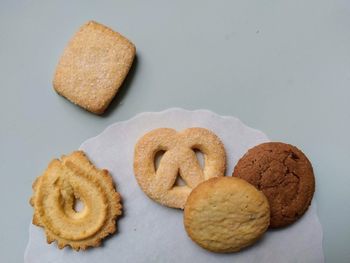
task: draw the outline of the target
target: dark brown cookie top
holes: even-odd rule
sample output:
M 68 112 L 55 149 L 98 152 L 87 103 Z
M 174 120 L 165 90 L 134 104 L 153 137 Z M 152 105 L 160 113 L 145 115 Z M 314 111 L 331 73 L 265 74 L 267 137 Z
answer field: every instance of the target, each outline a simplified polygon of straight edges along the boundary
M 288 225 L 294 222 L 303 215 L 308 208 L 311 202 L 315 188 L 315 181 L 312 166 L 310 162 L 304 154 L 297 148 L 288 144 L 277 142 L 270 142 L 261 144 L 252 148 L 240 159 L 235 168 L 233 175 L 246 180 L 264 193 L 269 200 L 271 211 L 270 227 L 280 227 Z

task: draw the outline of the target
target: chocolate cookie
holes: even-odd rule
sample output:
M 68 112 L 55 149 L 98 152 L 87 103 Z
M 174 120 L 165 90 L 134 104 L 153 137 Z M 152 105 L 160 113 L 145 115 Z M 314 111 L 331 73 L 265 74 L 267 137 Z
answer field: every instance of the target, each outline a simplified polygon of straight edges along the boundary
M 315 189 L 315 181 L 312 166 L 310 162 L 307 158 L 300 150 L 293 146 L 288 144 L 276 142 L 270 142 L 258 145 L 248 151 L 239 161 L 234 169 L 233 176 L 244 179 L 263 192 L 269 200 L 271 212 L 270 227 L 281 227 L 291 224 L 303 215 L 310 205 Z

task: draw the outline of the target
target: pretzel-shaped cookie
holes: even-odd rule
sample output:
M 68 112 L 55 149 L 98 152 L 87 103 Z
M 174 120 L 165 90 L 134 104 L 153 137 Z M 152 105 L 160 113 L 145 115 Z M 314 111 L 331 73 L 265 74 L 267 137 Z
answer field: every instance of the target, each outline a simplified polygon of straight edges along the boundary
M 192 190 L 201 182 L 210 178 L 224 175 L 226 160 L 225 150 L 223 145 L 219 138 L 209 130 L 202 128 L 189 128 L 181 132 L 168 128 L 158 128 L 144 135 L 137 143 L 135 147 L 134 158 L 134 172 L 139 185 L 144 192 L 152 199 L 166 206 L 183 209 L 188 196 Z M 202 169 L 196 157 L 194 150 L 198 150 L 202 152 L 204 156 L 204 168 Z M 158 169 L 155 168 L 154 161 L 156 154 L 161 151 L 166 151 L 160 161 Z M 187 185 L 181 186 L 174 186 L 178 173 Z

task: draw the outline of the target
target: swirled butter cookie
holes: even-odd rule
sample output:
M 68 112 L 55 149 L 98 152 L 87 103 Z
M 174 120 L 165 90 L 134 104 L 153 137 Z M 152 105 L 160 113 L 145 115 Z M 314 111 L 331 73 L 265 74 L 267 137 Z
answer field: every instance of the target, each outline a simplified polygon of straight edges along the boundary
M 294 222 L 303 215 L 310 205 L 315 189 L 315 182 L 312 165 L 304 154 L 297 148 L 289 144 L 274 142 L 269 142 L 258 145 L 249 150 L 238 162 L 234 170 L 233 176 L 241 178 L 252 184 L 264 193 L 267 197 L 269 201 L 271 209 L 271 220 L 270 227 L 280 227 L 288 225 Z
M 254 186 L 241 179 L 232 177 L 218 177 L 206 181 L 200 184 L 192 191 L 187 200 L 184 211 L 184 226 L 190 238 L 199 245 L 204 248 L 211 251 L 225 253 L 238 251 L 252 244 L 262 236 L 269 226 L 270 214 L 268 201 L 262 192 L 258 191 Z
M 134 172 L 138 183 L 143 191 L 152 199 L 166 206 L 183 209 L 187 198 L 191 191 L 195 187 L 200 183 L 210 178 L 224 175 L 226 159 L 225 150 L 223 145 L 219 138 L 212 132 L 206 129 L 205 128 L 189 128 L 180 132 L 169 128 L 161 128 L 153 130 L 144 135 L 137 143 L 135 147 L 134 158 Z M 195 150 L 202 152 L 204 156 L 204 167 L 202 169 L 196 155 Z M 163 156 L 160 161 L 158 169 L 155 166 L 155 157 L 158 152 L 164 152 Z M 178 174 L 186 184 L 180 186 L 175 184 Z
M 63 156 L 60 160 L 54 159 L 49 165 L 44 174 L 38 177 L 33 185 L 34 193 L 30 201 L 34 209 L 33 224 L 44 228 L 47 238 L 48 244 L 56 240 L 59 248 L 69 246 L 76 250 L 99 246 L 102 239 L 116 231 L 116 219 L 121 213 L 120 195 L 115 190 L 112 179 L 107 170 L 100 170 L 94 167 L 82 151 L 77 151 L 67 156 Z M 75 204 L 78 199 L 82 202 L 83 206 L 81 211 L 75 211 Z

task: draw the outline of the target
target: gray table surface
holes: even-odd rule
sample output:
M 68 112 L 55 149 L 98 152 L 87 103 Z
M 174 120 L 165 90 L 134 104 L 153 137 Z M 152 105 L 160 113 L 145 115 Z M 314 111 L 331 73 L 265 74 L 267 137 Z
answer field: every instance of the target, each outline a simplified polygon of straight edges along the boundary
M 350 105 L 350 2 L 346 0 L 243 1 L 184 1 L 58 1 L 30 0 L 13 1 L 1 0 L 0 7 L 0 183 L 1 214 L 0 219 L 0 262 L 22 262 L 24 249 L 28 240 L 28 228 L 32 215 L 32 209 L 28 203 L 32 181 L 44 170 L 51 159 L 78 148 L 83 141 L 99 133 L 110 124 L 127 119 L 141 112 L 162 110 L 174 106 L 189 109 L 206 108 L 219 114 L 237 116 L 247 124 L 263 131 L 273 140 L 284 141 L 297 145 L 307 154 L 313 163 L 317 180 L 316 198 L 318 202 L 318 212 L 324 231 L 324 249 L 327 262 L 350 262 L 350 199 Z M 80 25 L 91 19 L 104 23 L 131 39 L 137 45 L 137 60 L 124 86 L 104 116 L 96 116 L 80 109 L 56 94 L 52 88 L 52 76 L 59 57 L 67 42 Z

